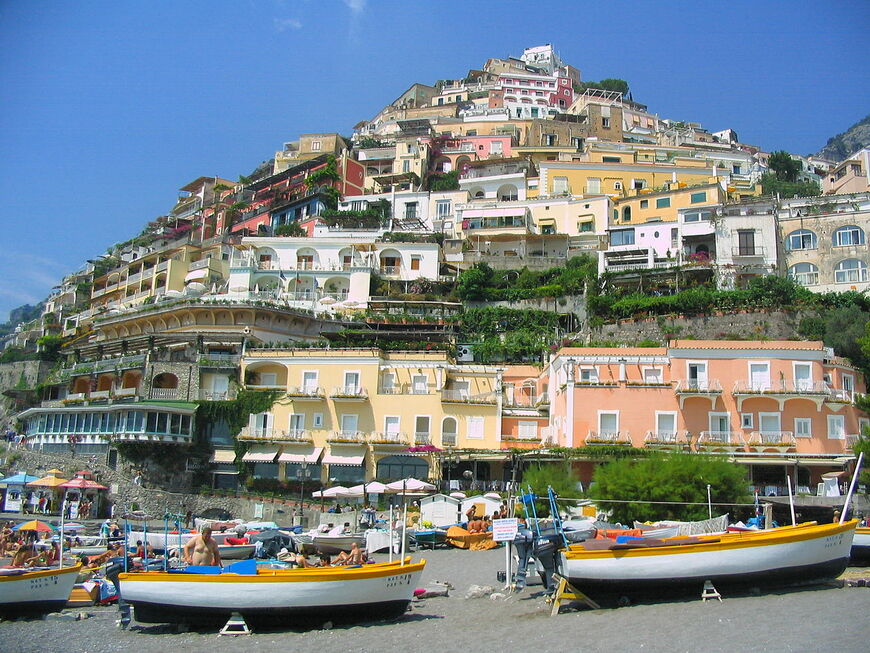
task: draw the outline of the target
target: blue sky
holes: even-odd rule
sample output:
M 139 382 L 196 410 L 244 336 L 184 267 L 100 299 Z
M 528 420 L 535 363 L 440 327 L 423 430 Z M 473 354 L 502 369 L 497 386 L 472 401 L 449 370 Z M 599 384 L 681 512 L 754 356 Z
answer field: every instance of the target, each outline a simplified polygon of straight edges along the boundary
M 863 53 L 870 28 L 870 8 L 865 2 L 582 2 L 328 0 L 43 1 L 0 2 L 0 33 L 5 35 L 0 65 L 0 191 L 0 219 L 5 227 L 0 243 L 0 321 L 13 306 L 41 300 L 65 273 L 139 231 L 144 223 L 170 210 L 179 187 L 203 174 L 236 179 L 303 132 L 338 131 L 348 136 L 356 122 L 369 118 L 412 83 L 463 76 L 469 68 L 480 68 L 487 58 L 521 54 L 523 47 L 550 43 L 589 80 L 615 76 L 629 81 L 635 99 L 663 117 L 701 122 L 708 129 L 734 128 L 745 142 L 807 154 L 870 112 L 870 90 Z

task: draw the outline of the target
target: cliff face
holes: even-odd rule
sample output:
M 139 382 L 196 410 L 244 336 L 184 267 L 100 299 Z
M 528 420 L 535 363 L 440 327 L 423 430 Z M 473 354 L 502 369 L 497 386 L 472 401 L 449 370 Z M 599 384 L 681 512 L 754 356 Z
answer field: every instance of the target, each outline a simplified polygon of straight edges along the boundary
M 835 162 L 839 162 L 847 158 L 859 150 L 870 145 L 870 114 L 860 121 L 851 126 L 848 130 L 829 139 L 825 146 L 814 155 Z

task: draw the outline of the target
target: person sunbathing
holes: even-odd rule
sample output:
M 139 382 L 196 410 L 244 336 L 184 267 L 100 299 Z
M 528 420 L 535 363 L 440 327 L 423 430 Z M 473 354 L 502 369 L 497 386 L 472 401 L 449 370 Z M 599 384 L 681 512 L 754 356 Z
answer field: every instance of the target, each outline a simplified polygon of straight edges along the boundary
M 336 558 L 335 565 L 349 566 L 354 565 L 360 565 L 364 563 L 366 559 L 365 550 L 359 548 L 356 542 L 352 542 L 350 553 L 341 551 Z
M 34 544 L 23 544 L 15 553 L 12 562 L 12 567 L 20 567 L 31 566 L 39 557 L 35 550 Z
M 121 544 L 116 547 L 109 547 L 104 553 L 87 558 L 87 568 L 97 568 L 108 562 L 113 558 L 123 555 L 123 548 Z

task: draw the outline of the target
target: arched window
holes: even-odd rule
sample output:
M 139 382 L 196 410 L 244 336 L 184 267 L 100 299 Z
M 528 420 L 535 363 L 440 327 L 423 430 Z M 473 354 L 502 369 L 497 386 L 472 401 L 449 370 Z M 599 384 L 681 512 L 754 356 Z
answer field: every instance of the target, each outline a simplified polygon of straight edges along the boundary
M 817 248 L 817 238 L 815 233 L 806 229 L 800 229 L 790 233 L 786 240 L 786 247 L 788 251 L 804 250 Z
M 833 243 L 834 247 L 863 245 L 865 242 L 865 236 L 864 232 L 860 227 L 853 225 L 849 225 L 838 228 L 833 234 Z
M 819 278 L 819 271 L 817 266 L 811 263 L 805 262 L 796 264 L 790 267 L 788 271 L 789 277 L 801 285 L 808 286 L 818 284 Z
M 506 184 L 501 186 L 498 190 L 498 197 L 500 201 L 516 201 L 518 198 L 518 191 L 517 187 L 512 184 Z
M 397 480 L 411 477 L 419 479 L 426 479 L 429 474 L 429 466 L 425 459 L 421 457 L 396 455 L 386 457 L 378 461 L 377 466 L 377 478 L 382 481 L 389 480 Z
M 631 219 L 631 207 L 629 206 L 625 206 L 622 213 L 624 222 L 629 222 Z
M 867 264 L 858 259 L 845 259 L 837 264 L 835 268 L 835 283 L 856 283 L 868 281 L 868 271 Z
M 457 420 L 452 417 L 445 417 L 442 422 L 441 434 L 442 446 L 455 446 L 458 427 L 457 426 Z

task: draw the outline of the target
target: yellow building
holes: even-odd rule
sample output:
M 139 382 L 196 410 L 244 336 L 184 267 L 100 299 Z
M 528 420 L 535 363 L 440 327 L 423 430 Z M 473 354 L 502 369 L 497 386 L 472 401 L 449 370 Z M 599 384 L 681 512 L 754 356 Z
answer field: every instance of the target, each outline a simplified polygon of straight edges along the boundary
M 624 191 L 632 191 L 662 189 L 671 182 L 680 182 L 690 185 L 706 184 L 714 182 L 713 169 L 703 165 L 679 166 L 668 164 L 639 164 L 607 161 L 605 156 L 605 162 L 589 162 L 543 161 L 539 163 L 539 194 L 544 195 L 570 194 L 575 195 L 622 195 Z
M 462 449 L 499 450 L 501 369 L 482 365 L 455 365 L 444 352 L 385 352 L 378 349 L 266 349 L 248 351 L 242 362 L 242 377 L 247 388 L 281 393 L 269 412 L 252 415 L 248 425 L 239 435 L 239 440 L 250 445 L 242 460 L 253 465 L 253 476 L 287 479 L 303 477 L 332 484 L 349 485 L 373 479 L 384 481 L 405 477 L 437 478 L 440 474 L 437 450 Z
M 136 253 L 136 258 L 122 263 L 105 274 L 94 279 L 91 295 L 90 309 L 110 308 L 122 305 L 140 304 L 150 297 L 176 293 L 180 296 L 191 283 L 200 283 L 207 287 L 226 278 L 228 271 L 228 265 L 220 242 L 205 246 L 190 243 L 185 240 L 181 244 L 176 240 L 162 246 L 152 247 Z
M 678 210 L 724 203 L 726 192 L 719 183 L 692 185 L 679 182 L 670 184 L 668 189 L 655 192 L 647 190 L 636 191 L 632 196 L 619 199 L 613 204 L 611 224 L 641 224 L 649 222 L 676 222 L 678 218 Z

